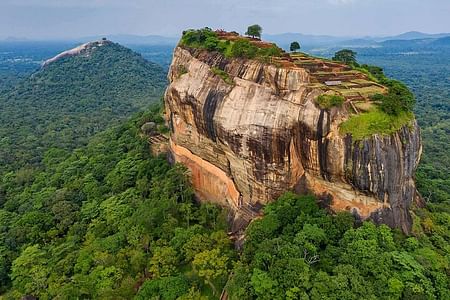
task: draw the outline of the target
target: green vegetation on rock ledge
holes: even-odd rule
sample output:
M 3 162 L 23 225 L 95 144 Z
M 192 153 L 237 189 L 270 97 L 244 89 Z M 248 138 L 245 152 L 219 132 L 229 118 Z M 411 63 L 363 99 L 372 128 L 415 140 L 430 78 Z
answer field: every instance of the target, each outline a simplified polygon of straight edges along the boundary
M 344 134 L 351 134 L 354 141 L 365 139 L 376 134 L 384 135 L 388 135 L 396 132 L 413 120 L 414 118 L 413 113 L 403 112 L 398 115 L 390 115 L 377 109 L 373 109 L 372 111 L 358 114 L 353 116 L 348 120 L 344 122 L 340 125 L 340 131 Z
M 392 134 L 411 122 L 414 118 L 413 110 L 416 102 L 414 95 L 403 83 L 386 77 L 383 71 L 380 67 L 365 64 L 359 65 L 356 61 L 356 52 L 344 49 L 336 53 L 333 59 L 345 62 L 349 64 L 354 68 L 368 74 L 371 79 L 387 87 L 388 91 L 387 94 L 376 94 L 371 96 L 370 99 L 375 105 L 369 112 L 365 112 L 351 116 L 349 119 L 340 125 L 340 129 L 343 134 L 351 134 L 354 140 L 359 140 L 370 137 L 375 134 L 379 134 L 383 135 Z
M 214 67 L 210 70 L 216 75 L 217 75 L 222 78 L 223 81 L 230 85 L 234 85 L 234 82 L 228 73 L 216 67 Z
M 254 59 L 261 59 L 268 62 L 270 57 L 276 57 L 282 55 L 282 50 L 274 44 L 270 47 L 259 47 L 255 45 L 247 39 L 242 37 L 232 41 L 224 39 L 221 39 L 217 33 L 209 28 L 204 28 L 196 30 L 193 29 L 184 31 L 180 43 L 180 45 L 192 48 L 196 48 L 205 49 L 211 51 L 218 51 L 228 57 Z
M 317 101 L 317 102 L 322 109 L 328 109 L 333 107 L 340 106 L 344 103 L 345 100 L 344 97 L 343 97 L 339 95 L 332 95 L 325 94 L 318 96 Z

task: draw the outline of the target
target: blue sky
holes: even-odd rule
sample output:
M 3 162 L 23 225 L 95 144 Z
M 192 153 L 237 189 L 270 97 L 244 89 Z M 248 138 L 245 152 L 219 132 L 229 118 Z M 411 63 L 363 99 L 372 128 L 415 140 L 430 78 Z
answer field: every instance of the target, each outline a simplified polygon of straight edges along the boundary
M 450 0 L 274 0 L 0 0 L 0 39 L 10 36 L 40 39 L 70 38 L 103 34 L 176 35 L 186 28 L 211 27 L 243 32 L 248 24 L 259 23 L 266 33 L 298 32 L 309 34 L 322 34 L 344 36 L 391 35 L 413 30 L 431 33 L 450 32 Z

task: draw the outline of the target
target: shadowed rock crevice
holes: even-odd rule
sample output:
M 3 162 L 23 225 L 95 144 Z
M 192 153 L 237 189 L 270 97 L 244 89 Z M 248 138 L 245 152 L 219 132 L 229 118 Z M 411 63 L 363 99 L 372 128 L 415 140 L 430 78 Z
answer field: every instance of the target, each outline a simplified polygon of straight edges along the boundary
M 207 95 L 205 103 L 203 107 L 203 121 L 205 125 L 206 129 L 206 133 L 208 137 L 216 143 L 217 137 L 216 132 L 214 124 L 214 117 L 217 107 L 224 97 L 226 95 L 220 91 L 210 90 Z

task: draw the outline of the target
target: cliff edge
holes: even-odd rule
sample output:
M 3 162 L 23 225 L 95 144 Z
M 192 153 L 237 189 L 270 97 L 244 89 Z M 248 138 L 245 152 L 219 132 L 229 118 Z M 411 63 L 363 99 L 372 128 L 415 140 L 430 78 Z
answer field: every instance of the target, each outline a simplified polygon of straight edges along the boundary
M 412 204 L 419 200 L 414 181 L 414 173 L 421 155 L 421 139 L 417 122 L 412 118 L 388 134 L 383 133 L 357 138 L 351 133 L 343 133 L 342 124 L 351 118 L 371 110 L 376 104 L 371 99 L 371 95 L 388 93 L 386 87 L 370 79 L 369 75 L 354 70 L 348 66 L 299 53 L 290 55 L 285 53 L 268 59 L 233 57 L 219 52 L 180 44 L 175 50 L 168 77 L 170 82 L 165 94 L 166 116 L 171 129 L 170 150 L 175 161 L 182 163 L 191 171 L 193 185 L 200 200 L 214 202 L 231 208 L 238 218 L 249 220 L 257 214 L 260 207 L 274 200 L 288 189 L 301 193 L 314 193 L 322 203 L 334 211 L 348 211 L 363 219 L 371 218 L 377 223 L 384 223 L 410 233 L 412 222 L 410 212 Z M 239 38 L 234 34 L 219 33 L 219 37 L 229 44 Z M 337 105 L 327 105 L 318 100 L 338 95 Z M 265 43 L 249 39 L 264 48 Z

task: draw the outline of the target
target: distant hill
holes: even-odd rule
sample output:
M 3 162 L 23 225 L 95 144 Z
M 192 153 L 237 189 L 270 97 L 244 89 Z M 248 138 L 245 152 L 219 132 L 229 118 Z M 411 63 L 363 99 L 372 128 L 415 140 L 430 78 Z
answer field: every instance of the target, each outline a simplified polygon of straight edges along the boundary
M 264 34 L 262 39 L 276 43 L 281 46 L 285 47 L 294 41 L 298 41 L 303 46 L 317 46 L 334 44 L 348 40 L 353 38 L 349 37 L 339 37 L 324 35 L 313 35 L 298 33 L 284 33 L 280 34 Z
M 427 38 L 423 39 L 403 40 L 389 40 L 379 43 L 381 47 L 390 48 L 402 48 L 407 49 L 407 48 L 416 50 L 429 49 L 433 49 L 445 47 L 450 46 L 450 37 L 444 37 L 442 38 Z
M 268 35 L 264 35 L 264 39 L 274 42 L 285 48 L 293 41 L 298 41 L 303 46 L 307 48 L 324 46 L 329 47 L 338 45 L 343 47 L 347 46 L 352 47 L 381 46 L 378 43 L 393 41 L 401 41 L 424 40 L 426 39 L 430 41 L 441 38 L 449 37 L 450 33 L 430 34 L 415 31 L 411 31 L 399 35 L 383 37 L 363 37 L 359 38 L 351 37 L 341 37 L 325 35 L 312 35 L 297 33 L 288 33 Z
M 80 42 L 85 42 L 94 40 L 98 40 L 104 37 L 108 39 L 124 45 L 175 45 L 178 41 L 180 37 L 172 37 L 157 35 L 149 35 L 145 36 L 126 34 L 118 34 L 114 35 L 95 36 L 80 38 L 76 40 Z
M 379 44 L 383 46 L 384 47 L 403 47 L 401 48 L 410 47 L 423 47 L 428 45 L 432 43 L 436 39 L 415 39 L 413 40 L 390 40 L 384 41 Z
M 449 33 L 429 34 L 416 31 L 411 31 L 399 35 L 383 38 L 385 40 L 407 40 L 424 39 L 439 38 L 446 37 L 450 36 L 450 33 Z
M 85 144 L 89 137 L 111 125 L 115 124 L 159 99 L 166 84 L 165 71 L 159 66 L 146 60 L 140 55 L 120 45 L 107 41 L 88 43 L 80 48 L 71 50 L 71 55 L 61 55 L 34 74 L 0 96 L 0 124 L 6 124 L 0 127 L 0 172 L 23 167 L 27 165 L 38 166 L 46 150 L 50 148 L 69 150 Z

